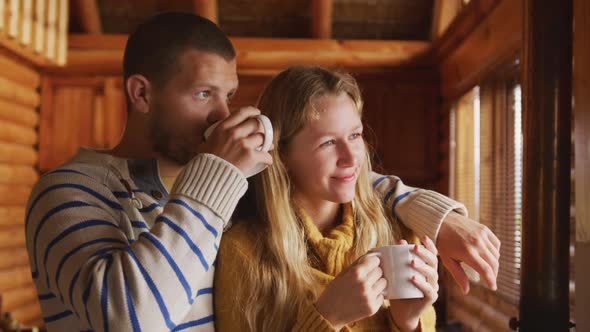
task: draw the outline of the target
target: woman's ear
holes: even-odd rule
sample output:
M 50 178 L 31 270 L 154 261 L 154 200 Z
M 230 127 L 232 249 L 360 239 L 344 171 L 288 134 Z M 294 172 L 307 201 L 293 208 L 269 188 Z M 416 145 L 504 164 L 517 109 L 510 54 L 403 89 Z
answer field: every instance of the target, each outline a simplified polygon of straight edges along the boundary
M 145 76 L 138 74 L 134 74 L 127 78 L 125 82 L 125 86 L 129 99 L 131 107 L 131 111 L 136 111 L 142 113 L 148 113 L 150 109 L 150 101 L 151 85 Z

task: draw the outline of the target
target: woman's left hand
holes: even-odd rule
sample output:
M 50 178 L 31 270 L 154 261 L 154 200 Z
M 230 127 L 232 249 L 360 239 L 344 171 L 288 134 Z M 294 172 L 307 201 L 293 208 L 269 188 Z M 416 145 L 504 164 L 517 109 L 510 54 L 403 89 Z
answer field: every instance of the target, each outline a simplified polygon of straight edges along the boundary
M 411 261 L 411 266 L 419 273 L 424 276 L 424 280 L 421 278 L 412 277 L 411 282 L 425 294 L 423 298 L 408 299 L 390 300 L 390 313 L 395 322 L 402 331 L 414 331 L 418 330 L 420 317 L 425 310 L 437 300 L 439 287 L 438 282 L 438 261 L 437 256 L 438 252 L 432 240 L 426 236 L 422 239 L 424 247 L 416 244 L 412 250 L 419 257 L 423 260 L 423 263 L 415 260 Z M 407 244 L 406 240 L 401 240 L 399 244 Z

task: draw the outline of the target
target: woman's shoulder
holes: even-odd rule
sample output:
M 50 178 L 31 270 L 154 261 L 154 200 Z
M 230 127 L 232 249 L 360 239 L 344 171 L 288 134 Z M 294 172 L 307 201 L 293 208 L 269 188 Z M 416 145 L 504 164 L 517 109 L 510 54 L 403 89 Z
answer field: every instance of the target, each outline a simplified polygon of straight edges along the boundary
M 256 240 L 255 232 L 251 224 L 246 220 L 241 220 L 235 223 L 227 231 L 223 233 L 220 245 L 220 254 L 238 251 L 243 255 L 252 256 Z

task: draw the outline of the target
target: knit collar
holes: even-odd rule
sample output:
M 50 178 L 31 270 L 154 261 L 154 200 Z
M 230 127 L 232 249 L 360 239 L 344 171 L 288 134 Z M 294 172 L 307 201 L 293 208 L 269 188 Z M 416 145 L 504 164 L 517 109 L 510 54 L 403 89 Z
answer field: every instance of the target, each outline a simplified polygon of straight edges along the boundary
M 330 230 L 325 236 L 321 233 L 309 215 L 302 209 L 297 210 L 304 227 L 311 258 L 314 257 L 319 260 L 317 268 L 330 275 L 335 276 L 342 270 L 348 254 L 354 243 L 354 215 L 351 203 L 342 204 L 342 222 L 338 225 Z

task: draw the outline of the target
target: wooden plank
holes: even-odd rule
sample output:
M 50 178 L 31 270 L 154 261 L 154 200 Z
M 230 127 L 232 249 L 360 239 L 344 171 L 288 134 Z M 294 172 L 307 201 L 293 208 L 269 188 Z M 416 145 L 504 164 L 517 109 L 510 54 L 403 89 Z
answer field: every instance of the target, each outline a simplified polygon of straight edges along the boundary
M 35 108 L 35 107 L 39 106 L 40 99 L 39 95 L 36 90 L 25 86 L 19 83 L 0 77 L 0 99 L 11 101 L 22 105 Z
M 106 135 L 105 140 L 108 147 L 112 148 L 118 144 L 123 132 L 125 111 L 122 107 L 123 105 L 123 94 L 120 88 L 117 87 L 118 78 L 110 78 L 105 81 L 104 92 L 104 103 L 105 125 L 105 131 Z
M 4 270 L 20 266 L 27 266 L 29 263 L 27 250 L 23 246 L 22 248 L 18 248 L 4 249 L 0 250 L 0 270 Z
M 0 250 L 10 248 L 21 248 L 25 247 L 25 237 L 24 230 L 22 226 L 13 226 L 9 227 L 0 227 Z
M 0 47 L 0 51 L 3 53 L 9 52 L 11 55 L 15 55 L 24 61 L 32 65 L 39 67 L 43 66 L 47 66 L 52 63 L 46 59 L 42 56 L 34 52 L 28 47 L 21 44 L 17 39 L 11 38 L 4 34 L 0 33 L 0 44 L 4 49 Z
M 37 292 L 35 286 L 29 286 L 27 287 L 10 290 L 2 294 L 2 307 L 0 311 L 5 312 L 10 312 L 27 304 L 33 302 L 37 300 Z
M 52 62 L 56 57 L 56 43 L 57 29 L 58 1 L 53 0 L 47 3 L 46 18 L 46 34 L 45 38 L 46 44 L 44 56 Z
M 4 0 L 0 0 L 0 34 L 4 32 L 6 24 L 5 12 L 6 8 L 6 1 Z
M 68 8 L 69 8 L 67 0 L 59 0 L 59 17 L 57 27 L 57 55 L 56 64 L 59 66 L 64 66 L 67 61 L 67 40 L 69 16 Z
M 98 5 L 96 0 L 73 0 L 69 2 L 71 7 L 73 17 L 76 17 L 81 28 L 84 33 L 91 34 L 102 34 L 102 24 L 99 11 Z
M 21 83 L 25 86 L 35 89 L 39 87 L 40 81 L 40 74 L 33 68 L 29 66 L 24 65 L 8 57 L 0 56 L 0 76 L 15 82 Z
M 474 86 L 483 78 L 496 70 L 498 65 L 509 61 L 517 56 L 522 44 L 522 26 L 523 0 L 503 0 L 493 11 L 457 48 L 453 50 L 443 62 L 439 64 L 439 71 L 441 75 L 442 95 L 447 99 L 454 99 L 460 96 Z
M 12 184 L 33 185 L 37 181 L 39 177 L 37 172 L 34 168 L 30 166 L 14 165 L 10 165 L 0 164 L 0 184 Z
M 237 52 L 238 70 L 257 69 L 281 69 L 294 64 L 315 64 L 332 67 L 361 68 L 386 67 L 393 67 L 418 61 L 424 56 L 428 49 L 430 43 L 417 41 L 347 41 L 343 42 L 334 40 L 240 38 L 231 38 Z M 82 37 L 71 35 L 69 42 L 71 47 L 68 53 L 68 66 L 64 68 L 49 68 L 49 72 L 60 73 L 83 73 L 120 74 L 122 70 L 123 47 L 117 48 L 112 45 L 104 49 L 99 48 L 107 41 L 112 42 L 118 38 L 109 37 L 104 40 L 99 36 L 87 37 Z M 120 46 L 124 45 L 126 36 L 120 36 L 114 44 Z M 93 43 L 98 48 L 91 48 Z
M 435 63 L 442 61 L 447 56 L 449 52 L 455 49 L 481 24 L 500 2 L 505 0 L 474 0 L 469 2 L 451 22 L 448 28 L 437 38 L 433 40 L 432 47 L 432 57 Z M 440 0 L 446 2 L 449 0 Z
M 575 212 L 575 238 L 576 242 L 575 253 L 575 318 L 577 331 L 590 331 L 590 287 L 590 268 L 588 264 L 590 260 L 590 203 L 590 152 L 590 96 L 588 92 L 590 88 L 590 2 L 586 0 L 574 0 L 573 61 L 574 65 L 572 86 L 573 96 L 573 109 L 575 145 L 574 150 L 575 182 L 574 186 Z
M 0 184 L 0 206 L 23 206 L 26 204 L 32 188 L 31 186 L 21 185 L 12 185 Z
M 33 128 L 27 127 L 20 125 L 14 124 L 0 119 L 0 141 L 11 143 L 14 143 L 26 145 L 33 145 L 37 143 L 37 134 Z
M 446 30 L 450 24 L 455 18 L 463 7 L 461 0 L 435 0 L 433 7 L 433 12 L 431 28 L 431 40 L 434 40 L 441 36 Z
M 20 4 L 20 0 L 10 0 L 8 4 L 8 20 L 7 31 L 6 29 L 7 35 L 11 38 L 15 38 L 18 36 L 19 30 L 20 13 L 19 10 Z
M 45 28 L 46 17 L 45 12 L 45 6 L 46 0 L 35 0 L 34 5 L 34 12 L 33 23 L 34 27 L 33 40 L 33 49 L 35 53 L 40 54 L 42 53 L 45 45 L 45 35 L 46 37 Z
M 42 173 L 53 167 L 53 139 L 55 130 L 54 125 L 54 91 L 52 80 L 48 75 L 42 79 L 41 86 L 41 99 L 42 101 L 40 109 L 39 143 L 39 156 L 38 154 L 39 162 L 39 168 Z
M 218 7 L 217 0 L 193 0 L 193 6 L 194 12 L 198 15 L 206 18 L 217 24 L 218 24 Z
M 32 41 L 32 30 L 33 4 L 33 0 L 21 0 L 21 12 L 22 18 L 20 23 L 19 40 L 21 44 L 26 46 L 30 46 Z
M 0 206 L 0 226 L 6 226 L 23 225 L 25 216 L 25 209 L 24 205 L 20 206 Z
M 310 29 L 312 38 L 323 39 L 330 39 L 332 36 L 332 26 L 333 4 L 333 0 L 311 0 L 311 25 Z
M 32 282 L 31 272 L 29 267 L 30 266 L 27 265 L 3 270 L 0 270 L 0 293 L 9 290 L 21 287 L 29 286 Z
M 575 160 L 575 179 L 576 241 L 590 243 L 590 197 L 590 97 L 588 93 L 590 89 L 590 3 L 582 1 L 575 1 L 574 20 L 574 45 L 573 54 L 574 60 L 573 83 L 574 112 Z
M 0 141 L 0 163 L 11 165 L 10 164 L 35 166 L 38 160 L 38 154 L 34 147 L 30 145 L 24 145 L 20 144 L 8 143 Z
M 104 97 L 105 96 L 99 95 L 95 95 L 94 103 L 93 116 L 93 138 L 92 145 L 97 148 L 107 148 L 106 142 L 105 123 Z
M 0 99 L 0 119 L 16 124 L 22 125 L 27 127 L 34 128 L 38 125 L 39 121 L 39 116 L 37 112 L 32 108 L 23 106 L 4 100 Z

